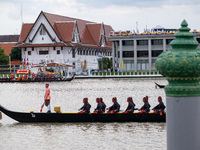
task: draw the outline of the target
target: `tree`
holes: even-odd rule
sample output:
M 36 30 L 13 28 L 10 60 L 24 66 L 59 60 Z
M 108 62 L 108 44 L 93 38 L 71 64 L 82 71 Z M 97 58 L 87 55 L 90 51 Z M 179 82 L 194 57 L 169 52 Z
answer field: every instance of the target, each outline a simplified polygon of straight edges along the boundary
M 103 58 L 103 69 L 105 70 L 107 70 L 112 67 L 112 58 L 108 59 L 110 58 L 104 57 Z M 99 70 L 101 70 L 102 68 L 102 63 L 100 60 L 99 65 Z
M 21 50 L 22 49 L 18 48 L 15 47 L 14 49 L 13 47 L 10 54 L 11 60 L 20 60 L 21 62 Z M 16 43 L 16 45 L 17 45 L 17 44 Z
M 0 65 L 7 65 L 9 62 L 9 56 L 7 56 L 4 52 L 4 48 L 3 50 L 0 46 Z

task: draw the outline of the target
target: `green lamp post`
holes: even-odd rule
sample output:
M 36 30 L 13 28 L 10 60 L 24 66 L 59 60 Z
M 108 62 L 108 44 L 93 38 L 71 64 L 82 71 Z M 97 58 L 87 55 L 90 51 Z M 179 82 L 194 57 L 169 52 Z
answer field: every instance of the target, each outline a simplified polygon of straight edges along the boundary
M 185 20 L 181 23 L 181 27 L 175 35 L 175 38 L 170 44 L 173 48 L 163 53 L 157 58 L 155 65 L 160 74 L 166 77 L 169 83 L 165 88 L 166 97 L 167 113 L 166 117 L 167 123 L 167 146 L 168 150 L 178 150 L 199 149 L 200 145 L 200 116 L 199 118 L 200 110 L 200 86 L 199 82 L 200 78 L 200 50 L 196 49 L 199 43 L 194 39 L 194 34 L 189 32 L 190 30 L 186 21 Z

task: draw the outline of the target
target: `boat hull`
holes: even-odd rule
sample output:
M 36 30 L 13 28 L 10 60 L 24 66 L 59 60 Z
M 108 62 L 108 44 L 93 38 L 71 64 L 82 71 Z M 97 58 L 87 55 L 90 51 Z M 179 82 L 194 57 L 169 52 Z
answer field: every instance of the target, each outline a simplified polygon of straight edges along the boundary
M 7 109 L 0 105 L 0 111 L 1 111 L 8 116 L 13 119 L 19 122 L 32 123 L 40 123 L 57 122 L 64 123 L 83 122 L 165 122 L 166 120 L 166 116 L 164 112 L 162 115 L 151 113 L 142 113 L 144 114 L 139 113 L 123 114 L 124 113 L 110 114 L 105 113 L 103 114 L 95 114 L 91 113 L 87 114 L 69 113 L 33 113 L 35 112 L 30 113 L 16 112 L 7 110 Z

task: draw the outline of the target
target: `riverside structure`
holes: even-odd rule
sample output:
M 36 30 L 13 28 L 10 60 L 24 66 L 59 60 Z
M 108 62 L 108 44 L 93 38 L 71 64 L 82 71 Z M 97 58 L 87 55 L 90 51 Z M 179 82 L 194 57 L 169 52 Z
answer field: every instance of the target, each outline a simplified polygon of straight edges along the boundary
M 154 71 L 156 70 L 155 66 L 155 62 L 157 58 L 161 53 L 166 51 L 171 48 L 170 43 L 174 38 L 174 34 L 177 33 L 173 30 L 167 30 L 163 29 L 162 31 L 142 33 L 130 33 L 130 31 L 122 32 L 114 32 L 108 36 L 109 40 L 112 41 L 112 52 L 113 68 L 119 68 L 121 72 L 122 71 Z M 199 43 L 200 41 L 200 32 L 198 31 L 192 31 L 195 35 L 194 39 L 196 39 Z M 200 48 L 200 46 L 197 47 Z
M 98 69 L 98 65 L 97 56 L 100 52 L 104 57 L 112 57 L 112 43 L 106 38 L 113 29 L 110 25 L 106 25 L 103 23 L 97 23 L 89 21 L 53 14 L 48 13 L 41 11 L 38 17 L 34 23 L 23 23 L 20 38 L 17 47 L 21 48 L 22 52 L 22 61 L 26 63 L 33 64 L 40 64 L 55 63 L 73 65 L 75 68 L 68 70 L 71 72 L 77 72 L 88 69 Z

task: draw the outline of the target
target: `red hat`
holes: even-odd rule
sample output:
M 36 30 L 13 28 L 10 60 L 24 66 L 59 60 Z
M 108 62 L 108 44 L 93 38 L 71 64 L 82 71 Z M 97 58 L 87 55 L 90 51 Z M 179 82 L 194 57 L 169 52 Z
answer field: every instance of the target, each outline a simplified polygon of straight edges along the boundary
M 49 84 L 47 83 L 45 84 L 49 86 Z

